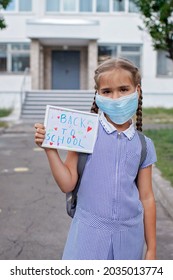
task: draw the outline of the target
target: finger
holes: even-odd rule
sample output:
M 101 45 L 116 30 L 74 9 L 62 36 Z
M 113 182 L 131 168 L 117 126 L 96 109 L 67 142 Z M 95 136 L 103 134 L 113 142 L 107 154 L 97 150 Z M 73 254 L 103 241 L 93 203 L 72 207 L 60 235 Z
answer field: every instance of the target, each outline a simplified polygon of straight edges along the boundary
M 44 125 L 40 123 L 35 123 L 34 127 L 37 129 L 38 128 L 44 129 Z
M 37 138 L 36 137 L 35 142 L 37 145 L 42 145 L 43 141 L 43 139 Z
M 35 139 L 42 139 L 42 141 L 45 137 L 45 135 L 43 134 L 37 133 L 36 131 L 35 135 Z
M 36 129 L 37 133 L 39 133 L 45 135 L 45 129 L 39 128 Z

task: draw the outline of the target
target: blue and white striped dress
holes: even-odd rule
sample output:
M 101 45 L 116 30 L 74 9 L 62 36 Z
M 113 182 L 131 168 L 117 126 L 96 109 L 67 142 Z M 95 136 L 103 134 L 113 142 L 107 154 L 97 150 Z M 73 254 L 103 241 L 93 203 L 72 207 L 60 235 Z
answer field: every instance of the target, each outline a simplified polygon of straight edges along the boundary
M 89 155 L 86 164 L 78 194 L 78 202 L 75 216 L 72 221 L 62 259 L 75 260 L 97 260 L 116 259 L 120 260 L 127 259 L 142 259 L 144 239 L 143 207 L 139 197 L 139 193 L 135 183 L 135 179 L 138 171 L 141 154 L 141 143 L 133 124 L 125 131 L 118 133 L 114 126 L 110 124 L 102 114 L 100 117 L 100 121 L 97 140 L 95 145 L 93 154 Z M 153 143 L 150 139 L 146 137 L 147 149 L 147 155 L 145 160 L 140 168 L 144 168 L 152 164 L 156 161 L 156 155 Z

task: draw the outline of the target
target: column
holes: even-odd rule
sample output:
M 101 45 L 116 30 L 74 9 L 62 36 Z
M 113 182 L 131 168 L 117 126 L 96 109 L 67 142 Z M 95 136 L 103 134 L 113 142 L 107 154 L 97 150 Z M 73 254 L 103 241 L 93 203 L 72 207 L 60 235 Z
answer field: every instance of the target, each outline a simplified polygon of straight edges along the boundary
M 40 44 L 38 40 L 34 39 L 33 39 L 31 43 L 31 71 L 32 85 L 32 89 L 39 89 L 40 87 Z
M 94 72 L 97 67 L 98 63 L 98 50 L 97 41 L 95 40 L 90 40 L 88 47 L 88 89 L 90 90 L 94 90 Z

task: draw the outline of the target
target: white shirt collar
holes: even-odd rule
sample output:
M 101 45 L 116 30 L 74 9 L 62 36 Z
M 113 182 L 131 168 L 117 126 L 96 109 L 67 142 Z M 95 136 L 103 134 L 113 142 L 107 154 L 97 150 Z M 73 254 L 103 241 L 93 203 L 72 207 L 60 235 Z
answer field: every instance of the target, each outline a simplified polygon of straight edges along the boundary
M 110 134 L 117 130 L 111 123 L 107 121 L 106 117 L 105 117 L 103 112 L 102 112 L 99 118 L 100 122 L 102 126 L 106 132 L 106 133 Z M 125 130 L 121 132 L 130 140 L 134 137 L 135 131 L 135 130 L 134 126 L 133 121 L 130 126 Z

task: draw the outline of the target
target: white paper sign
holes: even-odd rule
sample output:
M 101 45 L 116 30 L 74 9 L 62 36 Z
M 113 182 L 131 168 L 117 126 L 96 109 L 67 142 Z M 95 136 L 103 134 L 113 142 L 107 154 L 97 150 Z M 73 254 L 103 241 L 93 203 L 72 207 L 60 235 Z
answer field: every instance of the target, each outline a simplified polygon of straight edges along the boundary
M 88 153 L 92 153 L 96 139 L 97 135 L 98 127 L 98 114 L 91 113 L 74 110 L 59 107 L 55 106 L 47 105 L 44 124 L 46 129 L 46 133 L 44 141 L 41 147 L 46 147 L 58 149 L 68 150 Z

